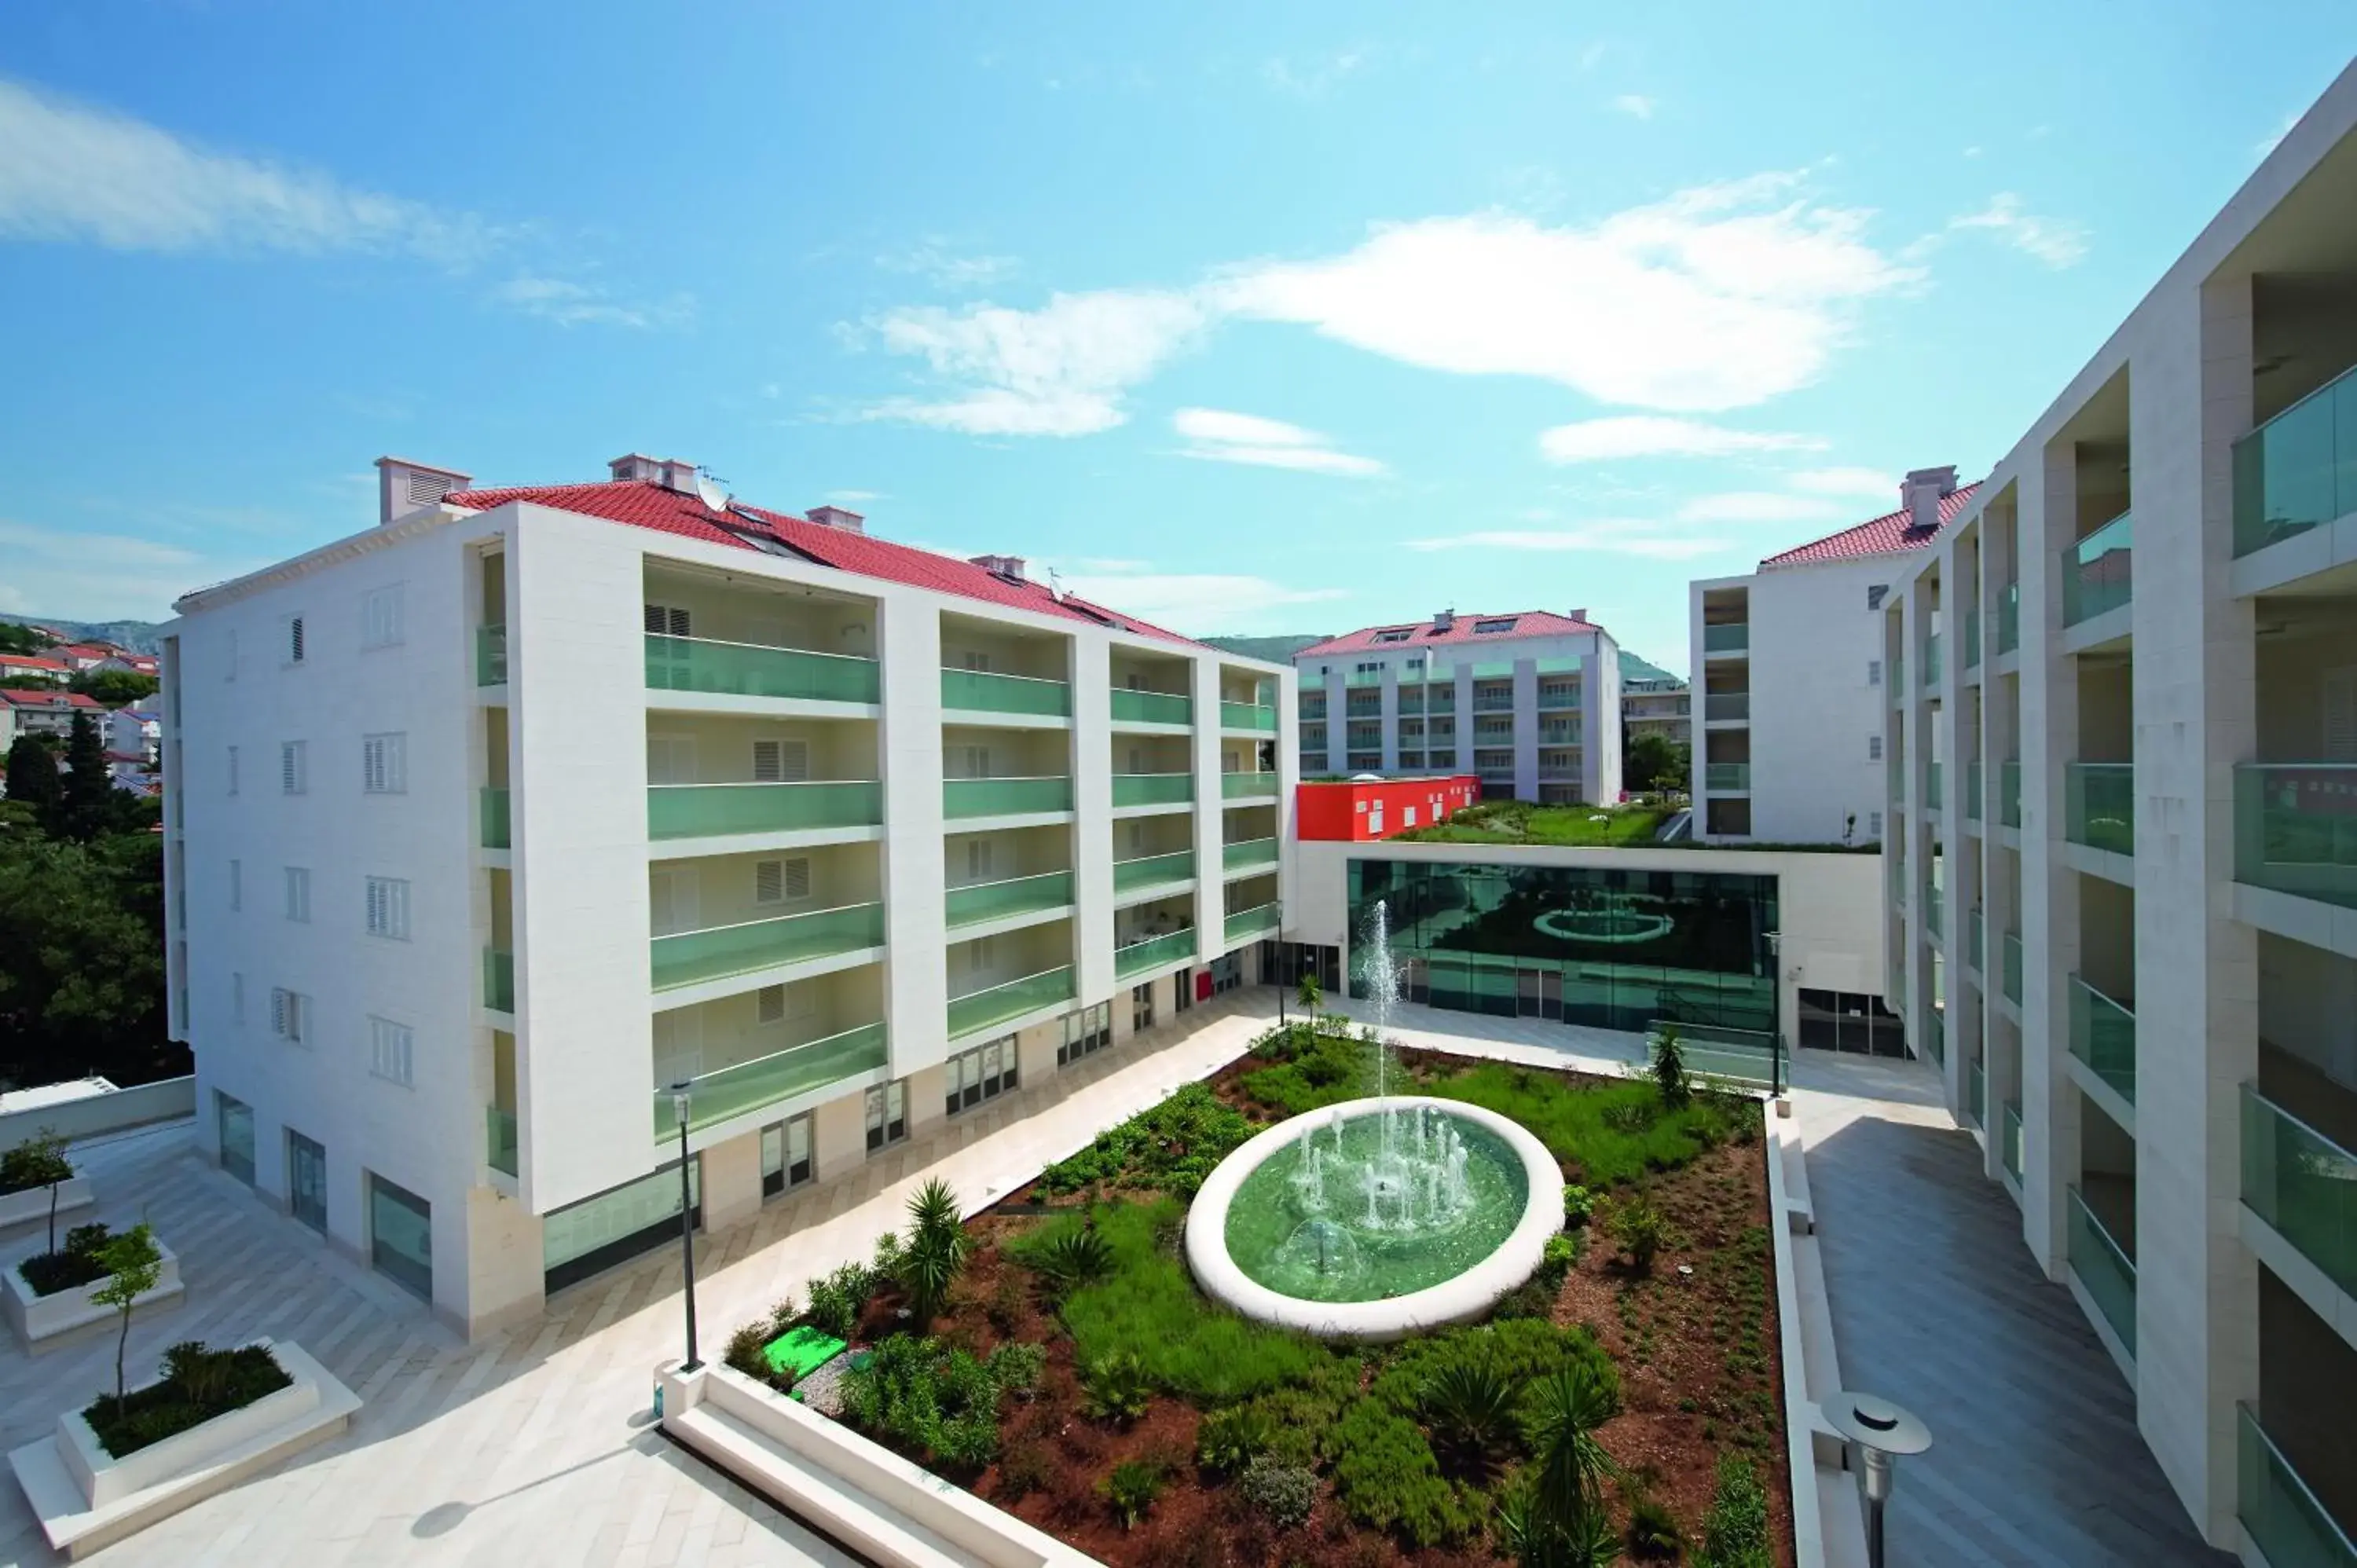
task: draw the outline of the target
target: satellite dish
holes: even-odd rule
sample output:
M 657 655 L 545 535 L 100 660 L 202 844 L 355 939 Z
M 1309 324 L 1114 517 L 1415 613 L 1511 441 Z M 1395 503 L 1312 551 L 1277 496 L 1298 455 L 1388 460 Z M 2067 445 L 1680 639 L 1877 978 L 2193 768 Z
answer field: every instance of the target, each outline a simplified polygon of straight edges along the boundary
M 725 489 L 708 475 L 699 472 L 696 478 L 696 491 L 700 499 L 711 511 L 723 512 L 727 510 L 728 496 Z

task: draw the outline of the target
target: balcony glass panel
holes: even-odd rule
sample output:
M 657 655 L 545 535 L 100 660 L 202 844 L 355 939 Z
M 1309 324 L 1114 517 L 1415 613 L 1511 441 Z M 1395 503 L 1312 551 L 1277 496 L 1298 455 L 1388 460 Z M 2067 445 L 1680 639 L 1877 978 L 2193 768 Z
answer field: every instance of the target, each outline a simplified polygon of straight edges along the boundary
M 1187 880 L 1195 875 L 1194 854 L 1190 849 L 1118 861 L 1114 865 L 1114 886 L 1116 893 L 1125 893 L 1145 887 Z
M 1706 722 L 1733 721 L 1749 721 L 1749 692 L 1705 693 L 1705 714 Z
M 1021 877 L 950 887 L 945 892 L 945 922 L 952 926 L 970 924 L 1067 907 L 1074 903 L 1073 876 L 1070 871 L 1056 871 Z
M 1370 670 L 1354 670 L 1346 673 L 1345 683 L 1347 687 L 1378 687 L 1383 683 L 1383 672 L 1381 669 Z
M 692 1080 L 689 1111 L 691 1133 L 886 1067 L 889 1058 L 885 1026 L 880 1020 L 831 1036 L 696 1077 Z M 673 1097 L 666 1088 L 652 1093 L 653 1136 L 657 1143 L 678 1136 L 678 1126 Z
M 2235 779 L 2236 834 L 2235 877 L 2241 883 L 2357 909 L 2357 765 L 2342 763 L 2259 764 L 2239 765 Z
M 1969 821 L 1981 821 L 1983 816 L 1983 787 L 1984 767 L 1980 760 L 1975 759 L 1965 764 L 1964 769 L 1965 785 L 1964 815 Z
M 2357 1296 L 2357 1155 L 2245 1084 L 2242 1091 L 2242 1200 L 2344 1291 Z
M 1703 630 L 1706 653 L 1748 651 L 1748 623 L 1706 624 Z
M 1511 713 L 1514 706 L 1514 697 L 1512 692 L 1487 691 L 1477 688 L 1473 694 L 1472 708 L 1475 713 Z
M 2072 763 L 2065 764 L 2066 839 L 2094 849 L 2127 855 L 2135 854 L 2134 786 L 2133 765 L 2126 763 Z
M 495 849 L 511 848 L 511 797 L 508 789 L 488 787 L 480 789 L 479 796 L 480 841 L 482 847 Z
M 1976 908 L 1967 912 L 1966 942 L 1966 960 L 1970 968 L 1978 972 L 1985 969 L 1985 918 L 1983 909 Z
M 991 712 L 1034 716 L 1068 717 L 1071 713 L 1070 687 L 1066 682 L 996 672 L 945 668 L 942 671 L 942 702 L 944 709 Z
M 2020 935 L 2008 931 L 2002 937 L 2000 984 L 2001 993 L 2018 1006 L 2022 998 L 2023 949 Z
M 2136 1100 L 2136 1060 L 2134 1013 L 2072 974 L 2070 988 L 2071 1053 L 2092 1069 L 2096 1076 L 2132 1105 Z
M 1278 775 L 1274 771 L 1240 771 L 1225 773 L 1222 776 L 1222 798 L 1229 800 L 1247 799 L 1275 798 L 1278 791 Z
M 2136 1351 L 2136 1266 L 2082 1198 L 2077 1186 L 2068 1187 L 2068 1260 L 2072 1269 L 2131 1359 Z
M 1743 792 L 1749 789 L 1749 763 L 1706 763 L 1705 769 L 1706 789 L 1715 792 Z
M 2237 1515 L 2244 1529 L 2272 1568 L 2357 1568 L 2357 1546 L 2265 1432 L 2255 1410 L 2246 1404 L 2238 1406 Z
M 1257 704 L 1223 701 L 1221 704 L 1221 720 L 1222 728 L 1272 733 L 1277 728 L 1276 714 L 1273 707 Z
M 1197 933 L 1191 928 L 1118 947 L 1114 954 L 1117 977 L 1125 980 L 1150 970 L 1179 966 L 1192 961 L 1197 950 Z
M 1983 1063 L 1975 1059 L 1968 1065 L 1966 1110 L 1970 1122 L 1975 1127 L 1985 1127 L 1986 1074 Z
M 1049 777 L 960 779 L 943 780 L 944 815 L 952 819 L 1063 812 L 1072 811 L 1072 782 L 1066 777 Z
M 656 991 L 881 946 L 885 941 L 884 911 L 881 902 L 809 911 L 722 927 L 663 935 L 651 940 L 651 983 Z
M 494 1105 L 486 1107 L 487 1162 L 492 1168 L 512 1177 L 518 1174 L 519 1158 L 517 1116 L 512 1111 L 504 1111 Z
M 1126 807 L 1185 803 L 1193 800 L 1194 776 L 1188 772 L 1173 772 L 1113 776 L 1113 804 L 1116 807 Z
M 2000 1158 L 2003 1167 L 2018 1185 L 2022 1178 L 2023 1164 L 2023 1132 L 2020 1110 L 2017 1104 L 2007 1103 L 2002 1109 L 2002 1124 Z
M 512 952 L 487 948 L 483 951 L 484 985 L 483 997 L 485 1006 L 492 1010 L 513 1013 L 514 1009 L 514 961 Z
M 1980 612 L 1975 608 L 1965 611 L 1962 617 L 1964 658 L 1964 667 L 1968 670 L 1978 667 L 1982 660 L 1982 628 Z
M 947 1010 L 949 1036 L 954 1038 L 986 1029 L 1021 1015 L 1071 999 L 1074 993 L 1073 971 L 1067 965 L 951 998 Z
M 505 684 L 508 680 L 506 629 L 502 624 L 478 628 L 476 636 L 477 678 L 479 686 Z
M 1905 666 L 1903 654 L 1894 656 L 1890 661 L 1889 673 L 1889 690 L 1892 705 L 1896 706 L 1904 705 L 1906 693 Z
M 1997 607 L 1996 652 L 2000 655 L 2017 651 L 2019 639 L 2019 585 L 2018 582 L 2006 584 L 1999 592 Z
M 1935 886 L 1927 886 L 1924 891 L 1923 907 L 1924 924 L 1928 932 L 1935 938 L 1943 936 L 1944 915 L 1941 889 Z
M 2062 551 L 2061 560 L 2063 597 L 2063 625 L 2068 627 L 2128 604 L 2132 597 L 2133 520 L 2130 513 L 2125 512 Z
M 1179 694 L 1117 689 L 1112 692 L 1111 713 L 1114 721 L 1185 725 L 1192 724 L 1192 699 Z M 1323 719 L 1326 710 L 1325 700 L 1321 694 L 1313 701 L 1304 696 L 1299 706 L 1299 715 L 1306 719 Z
M 1222 848 L 1222 867 L 1229 872 L 1275 865 L 1278 859 L 1278 841 L 1272 836 L 1228 843 Z
M 1324 693 L 1304 693 L 1300 697 L 1298 703 L 1298 717 L 1304 721 L 1323 720 L 1328 716 L 1328 705 Z M 1123 716 L 1117 704 L 1114 711 L 1115 718 Z M 1189 722 L 1191 722 L 1191 701 L 1189 704 Z
M 2357 369 L 2352 368 L 2237 441 L 2233 448 L 2234 530 L 2233 554 L 2238 557 L 2357 511 Z
M 644 639 L 645 678 L 648 688 L 743 696 L 873 703 L 880 700 L 879 669 L 877 660 L 769 646 L 648 634 Z
M 1926 764 L 1925 801 L 1928 810 L 1936 811 L 1943 808 L 1943 763 L 1935 759 Z
M 1226 915 L 1224 925 L 1225 940 L 1232 942 L 1243 940 L 1265 931 L 1275 930 L 1280 923 L 1280 908 L 1275 901 Z
M 1431 685 L 1427 689 L 1426 698 L 1428 709 L 1434 713 L 1445 713 L 1454 710 L 1454 683 Z
M 1999 820 L 2003 826 L 2017 828 L 2021 825 L 2020 797 L 2020 764 L 2018 759 L 2007 759 L 2001 763 L 1999 768 Z
M 1355 693 L 1346 697 L 1345 717 L 1379 718 L 1382 713 L 1381 695 L 1376 693 Z
M 811 831 L 880 824 L 883 818 L 881 783 L 871 779 L 798 782 L 651 786 L 648 792 L 649 835 L 658 840 L 748 833 Z
M 1943 673 L 1942 640 L 1940 634 L 1932 633 L 1924 639 L 1921 680 L 1926 690 L 1937 687 Z

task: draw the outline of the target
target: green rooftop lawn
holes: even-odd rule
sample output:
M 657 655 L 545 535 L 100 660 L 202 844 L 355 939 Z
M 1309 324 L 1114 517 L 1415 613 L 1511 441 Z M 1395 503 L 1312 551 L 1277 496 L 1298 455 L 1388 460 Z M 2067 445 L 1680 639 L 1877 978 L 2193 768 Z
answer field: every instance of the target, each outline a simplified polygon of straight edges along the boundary
M 1655 806 L 1546 806 L 1517 801 L 1494 801 L 1465 808 L 1440 823 L 1392 835 L 1398 841 L 1609 846 L 1650 843 L 1670 811 Z

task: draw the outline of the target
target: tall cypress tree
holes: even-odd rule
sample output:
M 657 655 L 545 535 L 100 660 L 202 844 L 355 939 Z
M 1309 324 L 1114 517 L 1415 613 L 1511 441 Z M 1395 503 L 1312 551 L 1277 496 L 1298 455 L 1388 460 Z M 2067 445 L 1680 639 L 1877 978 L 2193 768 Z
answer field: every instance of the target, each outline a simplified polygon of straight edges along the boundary
M 109 775 L 104 748 L 96 725 L 86 711 L 74 712 L 67 755 L 68 772 L 62 780 L 53 834 L 86 843 L 109 831 L 117 814 L 114 789 Z
M 32 805 L 45 827 L 53 816 L 61 789 L 54 757 L 46 742 L 27 732 L 16 736 L 8 754 L 6 799 Z

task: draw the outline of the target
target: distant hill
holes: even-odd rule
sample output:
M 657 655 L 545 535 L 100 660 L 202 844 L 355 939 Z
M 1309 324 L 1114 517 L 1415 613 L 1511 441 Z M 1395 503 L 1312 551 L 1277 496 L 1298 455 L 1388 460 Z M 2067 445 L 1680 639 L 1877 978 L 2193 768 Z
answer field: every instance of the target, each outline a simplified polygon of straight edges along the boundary
M 1254 636 L 1214 636 L 1199 639 L 1207 645 L 1243 656 L 1286 664 L 1301 650 L 1325 639 L 1329 634 Z M 1671 680 L 1676 677 L 1627 649 L 1620 650 L 1620 677 L 1623 682 L 1641 680 Z
M 1620 677 L 1624 682 L 1640 680 L 1674 680 L 1678 678 L 1628 650 L 1622 648 L 1620 651 Z
M 59 618 L 30 614 L 0 618 L 22 624 L 41 626 L 64 633 L 72 640 L 102 639 L 141 652 L 152 654 L 160 653 L 159 623 L 133 620 L 85 622 Z

